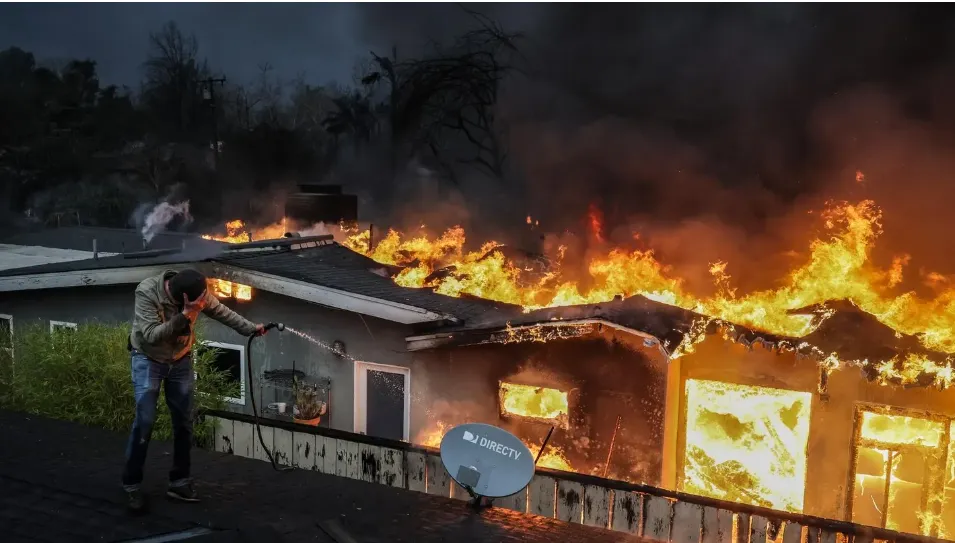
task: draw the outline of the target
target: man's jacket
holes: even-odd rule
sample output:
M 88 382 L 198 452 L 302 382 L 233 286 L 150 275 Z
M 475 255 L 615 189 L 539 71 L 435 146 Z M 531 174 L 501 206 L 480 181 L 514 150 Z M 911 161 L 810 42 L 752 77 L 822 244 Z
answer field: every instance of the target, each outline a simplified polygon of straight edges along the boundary
M 139 284 L 135 292 L 135 303 L 130 342 L 131 347 L 137 350 L 156 362 L 165 363 L 174 363 L 190 352 L 195 339 L 194 324 L 181 312 L 182 301 L 174 301 L 166 291 L 165 282 L 175 275 L 176 271 L 166 271 L 160 275 L 146 279 Z M 249 335 L 256 330 L 255 325 L 219 302 L 214 295 L 207 291 L 206 295 L 208 299 L 203 313 L 245 336 Z

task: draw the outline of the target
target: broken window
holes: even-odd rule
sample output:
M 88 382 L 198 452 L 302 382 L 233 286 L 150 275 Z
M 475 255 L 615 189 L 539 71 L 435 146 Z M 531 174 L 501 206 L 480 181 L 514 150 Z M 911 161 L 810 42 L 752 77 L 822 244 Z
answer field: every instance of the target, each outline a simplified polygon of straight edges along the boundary
M 807 462 L 807 449 L 810 421 L 811 393 L 702 380 L 688 379 L 685 386 L 686 415 L 684 461 L 678 490 L 712 498 L 795 512 L 803 511 Z
M 211 278 L 207 280 L 207 287 L 217 298 L 233 298 L 240 301 L 248 301 L 252 299 L 252 287 L 247 285 L 236 283 L 221 279 L 215 279 Z
M 507 417 L 514 416 L 537 421 L 549 423 L 564 429 L 568 429 L 569 417 L 568 393 L 557 389 L 502 382 L 500 384 L 500 404 L 502 416 Z
M 949 448 L 952 422 L 944 417 L 915 414 L 892 408 L 865 407 L 860 409 L 856 433 L 855 450 L 854 487 L 850 504 L 852 522 L 904 532 L 937 536 L 939 532 L 948 533 L 953 528 L 945 518 L 950 516 L 955 504 L 947 494 L 952 493 L 948 488 L 954 486 Z

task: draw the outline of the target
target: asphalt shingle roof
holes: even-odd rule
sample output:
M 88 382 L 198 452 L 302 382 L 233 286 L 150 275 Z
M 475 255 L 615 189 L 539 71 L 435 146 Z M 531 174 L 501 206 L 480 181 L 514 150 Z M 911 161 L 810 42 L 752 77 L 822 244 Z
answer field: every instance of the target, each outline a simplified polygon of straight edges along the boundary
M 494 302 L 469 298 L 455 298 L 434 293 L 428 289 L 408 288 L 397 285 L 386 272 L 387 267 L 336 244 L 326 246 L 290 251 L 235 253 L 226 253 L 215 259 L 219 262 L 241 268 L 274 275 L 393 302 L 400 303 L 467 320 L 489 311 L 507 305 Z

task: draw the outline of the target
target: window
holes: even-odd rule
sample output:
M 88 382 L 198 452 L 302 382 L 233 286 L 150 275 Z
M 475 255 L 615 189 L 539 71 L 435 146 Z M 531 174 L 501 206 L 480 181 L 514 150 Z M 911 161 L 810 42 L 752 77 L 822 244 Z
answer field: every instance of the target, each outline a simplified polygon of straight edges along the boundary
M 56 321 L 50 320 L 50 332 L 69 330 L 75 330 L 77 326 L 76 323 L 60 321 Z
M 678 489 L 684 492 L 724 500 L 795 512 L 803 512 L 807 465 L 807 452 L 812 394 L 803 392 L 688 378 L 685 383 L 685 444 L 682 474 Z
M 952 498 L 955 493 L 955 475 L 948 459 L 944 449 L 952 434 L 952 421 L 946 417 L 882 406 L 864 406 L 859 408 L 854 446 L 856 458 L 853 473 L 853 492 L 850 497 L 851 520 L 856 523 L 888 528 L 895 531 L 934 536 L 949 536 L 954 524 L 944 519 L 951 518 Z M 939 522 L 925 522 L 936 518 Z M 940 484 L 933 483 L 940 479 Z
M 202 344 L 216 350 L 216 357 L 213 362 L 213 366 L 219 371 L 225 372 L 228 383 L 233 384 L 231 394 L 227 395 L 225 400 L 234 404 L 246 405 L 246 357 L 245 346 L 225 343 L 207 341 Z
M 5 314 L 0 314 L 0 349 L 12 356 L 13 352 L 13 316 Z
M 410 368 L 355 361 L 355 413 L 354 426 L 356 432 L 389 439 L 409 441 L 410 427 Z

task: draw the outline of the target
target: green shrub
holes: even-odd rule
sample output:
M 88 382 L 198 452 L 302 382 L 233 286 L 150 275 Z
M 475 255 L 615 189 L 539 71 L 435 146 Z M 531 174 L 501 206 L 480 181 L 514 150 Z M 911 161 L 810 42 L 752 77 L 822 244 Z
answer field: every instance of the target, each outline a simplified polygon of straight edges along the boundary
M 125 432 L 130 430 L 135 414 L 135 406 L 131 378 L 130 355 L 127 349 L 129 324 L 108 324 L 92 322 L 78 325 L 75 330 L 61 329 L 51 333 L 47 324 L 18 325 L 14 333 L 12 362 L 7 351 L 0 352 L 0 407 Z M 198 341 L 193 353 L 194 365 L 197 375 L 196 409 L 223 409 L 224 395 L 233 388 L 225 373 L 213 367 L 217 349 L 201 347 Z M 157 405 L 157 419 L 153 432 L 153 439 L 171 439 L 171 423 L 163 394 Z M 202 446 L 211 443 L 213 426 L 207 421 L 197 421 L 195 427 L 196 442 Z

